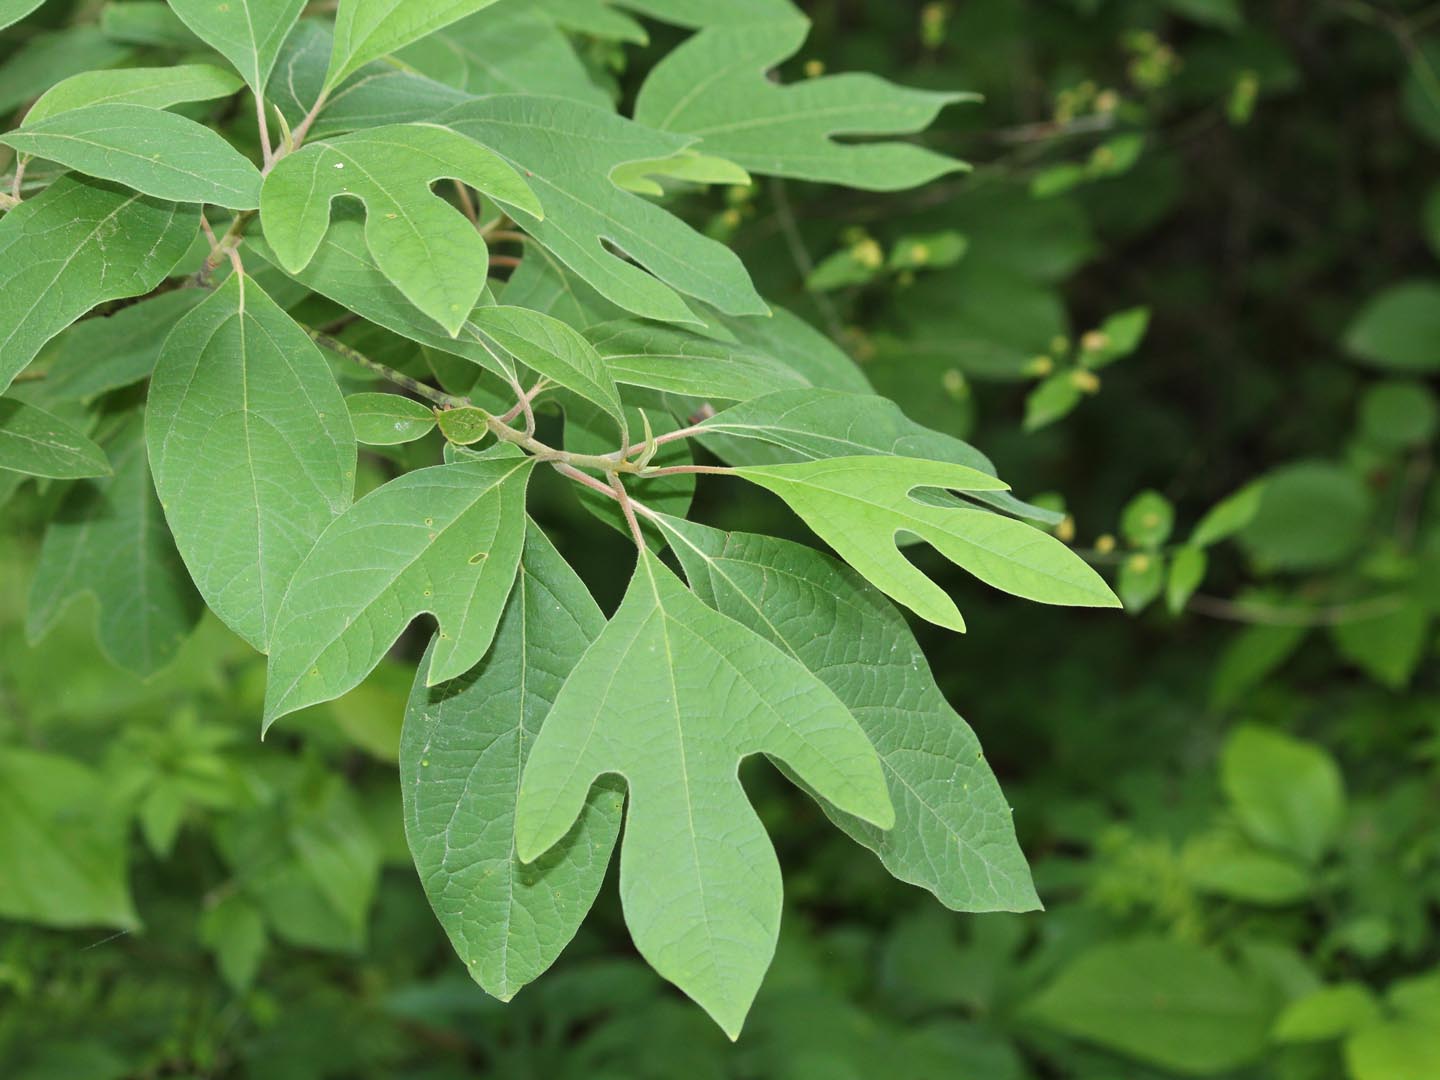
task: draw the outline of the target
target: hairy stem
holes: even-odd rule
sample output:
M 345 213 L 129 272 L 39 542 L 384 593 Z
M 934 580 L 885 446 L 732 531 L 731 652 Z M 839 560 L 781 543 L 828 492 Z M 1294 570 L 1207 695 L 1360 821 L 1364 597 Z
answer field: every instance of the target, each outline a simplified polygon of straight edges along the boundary
M 373 360 L 337 339 L 316 329 L 301 324 L 301 328 L 319 345 L 335 353 L 345 359 L 377 374 L 398 386 L 439 406 L 450 408 L 471 406 L 470 400 L 438 390 L 395 369 Z

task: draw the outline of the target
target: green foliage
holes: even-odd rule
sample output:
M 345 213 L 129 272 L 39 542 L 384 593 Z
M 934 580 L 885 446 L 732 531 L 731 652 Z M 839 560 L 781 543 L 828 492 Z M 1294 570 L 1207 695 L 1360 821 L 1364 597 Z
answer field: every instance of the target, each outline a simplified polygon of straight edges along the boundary
M 1424 0 L 1269 7 L 1208 0 L 924 3 L 665 0 L 0 1 L 0 1071 L 6 1078 L 651 1077 L 1320 1080 L 1429 1080 L 1440 1068 L 1435 814 L 1440 550 L 1436 481 L 1437 23 Z

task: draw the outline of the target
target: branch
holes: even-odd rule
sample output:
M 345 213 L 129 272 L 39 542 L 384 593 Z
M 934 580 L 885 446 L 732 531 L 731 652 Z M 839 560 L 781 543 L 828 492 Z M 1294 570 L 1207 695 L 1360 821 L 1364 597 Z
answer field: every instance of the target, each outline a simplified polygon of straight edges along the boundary
M 436 389 L 384 364 L 375 361 L 335 338 L 311 327 L 300 324 L 309 337 L 319 345 L 432 403 L 446 408 L 471 407 L 469 399 L 452 395 Z

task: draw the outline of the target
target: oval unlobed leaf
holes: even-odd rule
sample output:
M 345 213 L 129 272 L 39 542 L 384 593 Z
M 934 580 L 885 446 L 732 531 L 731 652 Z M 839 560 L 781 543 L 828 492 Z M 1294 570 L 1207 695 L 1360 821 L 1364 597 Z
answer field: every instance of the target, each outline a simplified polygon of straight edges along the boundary
M 150 68 L 126 68 L 82 73 L 61 81 L 41 96 L 27 112 L 22 126 L 28 127 L 48 117 L 70 110 L 98 104 L 129 104 L 159 109 L 182 103 L 203 101 L 230 96 L 243 85 L 235 76 L 211 64 L 190 64 Z
M 350 395 L 345 399 L 357 440 L 365 445 L 380 446 L 399 445 L 421 438 L 436 427 L 436 416 L 431 408 L 415 400 L 392 393 L 359 393 Z
M 94 307 L 106 301 L 144 294 L 157 286 L 183 256 L 200 227 L 198 209 L 158 201 L 103 183 L 63 175 L 41 194 L 8 211 L 0 222 L 0 394 L 50 339 Z
M 738 762 L 751 754 L 766 753 L 785 761 L 802 779 L 837 805 L 883 829 L 893 824 L 894 815 L 875 751 L 843 704 L 802 665 L 753 632 L 706 606 L 646 549 L 623 603 L 568 677 L 532 749 L 522 780 L 516 815 L 516 850 L 522 861 L 535 861 L 570 832 L 597 777 L 610 772 L 623 776 L 629 789 L 629 807 L 621 856 L 620 885 L 626 920 L 637 947 L 652 967 L 704 1007 L 733 1039 L 737 1037 L 775 949 L 783 889 L 776 855 L 738 780 Z
M 543 210 L 525 180 L 503 159 L 466 136 L 435 124 L 403 124 L 374 128 L 308 146 L 281 159 L 266 178 L 259 203 L 267 241 L 287 272 L 303 271 L 315 255 L 329 227 L 332 201 L 345 195 L 362 201 L 366 207 L 365 239 L 377 266 L 414 305 L 456 337 L 478 301 L 489 273 L 489 253 L 486 243 L 461 212 L 433 194 L 431 184 L 444 177 L 463 181 L 508 208 L 540 217 Z
M 995 588 L 1039 602 L 1075 606 L 1119 607 L 1119 603 L 1103 579 L 1064 544 L 1031 525 L 984 510 L 937 506 L 919 501 L 911 494 L 921 488 L 971 492 L 1002 490 L 1007 486 L 994 477 L 964 466 L 902 457 L 860 456 L 769 466 L 740 467 L 734 472 L 778 495 L 848 563 L 890 597 L 930 621 L 960 632 L 964 622 L 951 597 L 901 554 L 895 543 L 897 532 L 909 532 L 934 546 L 941 554 Z
M 624 796 L 614 785 L 596 785 L 575 827 L 542 859 L 526 865 L 515 855 L 514 820 L 522 770 L 535 740 L 567 676 L 606 623 L 585 585 L 537 527 L 530 523 L 518 575 L 485 660 L 458 679 L 430 687 L 417 677 L 407 708 L 400 749 L 400 771 L 406 834 L 419 876 L 437 916 L 471 976 L 490 994 L 505 1001 L 546 970 L 574 935 L 601 887 L 619 829 Z
M 71 490 L 48 527 L 30 591 L 26 628 L 28 639 L 38 641 L 72 602 L 83 595 L 93 595 L 98 608 L 97 633 L 101 650 L 116 664 L 144 678 L 167 666 L 195 626 L 204 610 L 167 528 L 160 503 L 153 490 L 145 452 L 142 414 L 135 412 L 114 422 L 98 442 L 110 457 L 114 475 L 97 480 L 82 481 Z
M 251 278 L 234 273 L 202 304 L 183 318 L 168 337 L 150 384 L 146 437 L 155 484 L 179 550 L 209 608 L 242 637 L 263 653 L 290 579 L 327 525 L 350 504 L 355 483 L 356 449 L 348 412 L 329 366 L 311 339 Z
M 170 6 L 189 29 L 233 64 L 251 88 L 258 93 L 263 91 L 283 44 L 305 7 L 305 0 L 227 0 L 223 4 L 211 0 L 169 0 Z
M 137 104 L 105 103 L 68 110 L 0 136 L 0 141 L 16 150 L 54 161 L 82 173 L 121 184 L 154 198 L 186 203 L 207 203 L 241 211 L 259 207 L 261 176 L 259 170 L 215 131 L 178 114 Z
M 324 86 L 326 90 L 332 89 L 359 68 L 487 7 L 496 0 L 426 0 L 422 3 L 407 3 L 402 0 L 342 0 L 337 10 L 333 48 Z
M 0 399 L 0 469 L 32 476 L 60 479 L 73 479 L 108 475 L 111 471 L 105 452 L 75 428 L 40 408 L 14 399 Z
M 427 677 L 429 685 L 455 678 L 474 666 L 486 653 L 515 577 L 525 532 L 525 489 L 534 461 L 509 453 L 496 453 L 407 473 L 361 499 L 329 526 L 296 572 L 283 599 L 271 639 L 264 726 L 297 709 L 334 698 L 361 683 L 417 615 L 434 614 L 439 629 Z

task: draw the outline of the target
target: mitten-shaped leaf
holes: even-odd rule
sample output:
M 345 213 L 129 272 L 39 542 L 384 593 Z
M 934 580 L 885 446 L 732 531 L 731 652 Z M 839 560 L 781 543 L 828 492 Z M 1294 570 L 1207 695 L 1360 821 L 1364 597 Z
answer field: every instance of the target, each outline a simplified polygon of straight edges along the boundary
M 521 209 L 516 220 L 540 243 L 614 304 L 648 318 L 678 322 L 700 322 L 676 292 L 695 296 L 730 314 L 768 314 L 739 258 L 725 246 L 702 235 L 663 208 L 615 185 L 610 174 L 622 163 L 669 158 L 694 140 L 651 130 L 604 110 L 563 99 L 501 94 L 460 105 L 442 114 L 441 121 L 489 146 L 527 173 L 545 208 L 544 222 Z
M 515 854 L 514 819 L 523 765 L 567 676 L 606 623 L 583 583 L 533 522 L 529 528 L 519 572 L 489 652 L 480 664 L 456 680 L 430 687 L 417 677 L 407 709 L 399 754 L 406 837 L 430 902 L 471 976 L 492 995 L 505 1001 L 548 968 L 579 928 L 603 881 L 620 825 L 623 794 L 615 785 L 594 787 L 575 827 L 541 859 L 524 865 Z
M 199 38 L 218 51 L 235 66 L 252 90 L 262 93 L 282 46 L 305 6 L 305 0 L 229 0 L 220 4 L 213 0 L 170 0 L 170 5 L 176 14 Z
M 455 336 L 477 303 L 488 276 L 489 256 L 485 242 L 462 213 L 431 192 L 434 181 L 447 178 L 465 182 L 508 208 L 539 218 L 542 208 L 524 179 L 496 154 L 454 130 L 431 124 L 402 124 L 375 128 L 309 146 L 282 158 L 266 178 L 259 204 L 268 243 L 287 272 L 298 273 L 310 263 L 326 234 L 333 200 L 349 195 L 366 205 L 365 240 L 379 268 L 413 304 Z
M 111 472 L 105 453 L 84 435 L 63 421 L 40 408 L 17 400 L 0 399 L 0 469 L 28 475 L 59 479 L 70 479 L 103 476 Z
M 351 503 L 356 467 L 356 446 L 348 411 L 329 366 L 307 334 L 251 279 L 236 273 L 174 328 L 167 340 L 150 385 L 147 438 L 154 481 L 180 552 L 209 607 L 255 648 L 265 651 L 286 587 L 321 533 Z
M 528 862 L 542 855 L 571 830 L 597 777 L 612 772 L 626 778 L 630 802 L 621 859 L 621 891 L 626 919 L 637 947 L 654 968 L 701 1004 L 733 1038 L 737 1036 L 774 951 L 781 907 L 781 875 L 773 849 L 738 780 L 739 761 L 750 754 L 768 753 L 786 762 L 802 779 L 846 811 L 885 829 L 895 819 L 875 751 L 845 706 L 802 665 L 753 632 L 706 606 L 646 549 L 620 609 L 568 678 L 536 742 L 523 777 L 516 817 L 517 853 Z
M 964 466 L 901 457 L 857 456 L 772 466 L 742 467 L 736 473 L 778 495 L 849 564 L 890 597 L 930 621 L 963 632 L 963 618 L 948 595 L 901 554 L 895 543 L 898 532 L 909 532 L 934 546 L 939 552 L 995 588 L 1041 602 L 1064 605 L 1114 607 L 1120 604 L 1101 577 L 1064 544 L 1033 526 L 986 510 L 936 506 L 918 501 L 912 493 L 923 488 L 971 492 L 1002 490 L 1007 486 L 994 477 Z
M 164 522 L 162 510 L 153 490 L 145 452 L 142 414 L 135 412 L 113 422 L 99 440 L 114 466 L 113 476 L 79 483 L 69 492 L 47 531 L 28 600 L 27 635 L 34 642 L 47 632 L 73 600 L 85 595 L 94 596 L 98 610 L 97 634 L 101 650 L 117 665 L 145 678 L 169 664 L 204 611 Z
M 43 192 L 0 217 L 0 392 L 4 391 L 46 342 L 94 307 L 106 301 L 146 293 L 159 284 L 182 257 L 199 229 L 199 209 L 161 202 L 102 183 L 63 175 Z
M 969 726 L 947 702 L 902 614 L 856 573 L 813 548 L 775 538 L 719 531 L 669 516 L 661 522 L 695 592 L 710 605 L 762 635 L 814 672 L 849 708 L 878 751 L 897 817 L 893 828 L 883 831 L 820 800 L 828 815 L 854 839 L 874 851 L 895 877 L 931 890 L 946 906 L 963 911 L 1032 911 L 1040 907 L 1024 855 L 1017 844 L 1009 805 Z
M 186 117 L 157 108 L 123 102 L 99 104 L 64 111 L 39 122 L 0 135 L 0 141 L 18 151 L 57 162 L 81 173 L 119 183 L 155 198 L 188 203 L 207 203 L 234 209 L 253 209 L 259 205 L 261 178 L 259 170 L 218 133 Z
M 264 725 L 307 705 L 335 698 L 362 682 L 418 614 L 432 613 L 440 625 L 426 679 L 430 685 L 455 678 L 474 666 L 485 654 L 514 581 L 525 534 L 524 494 L 533 463 L 516 452 L 454 462 L 408 473 L 366 496 L 333 522 L 298 569 L 284 597 L 272 636 Z
M 882 191 L 914 187 L 966 166 L 962 162 L 904 142 L 840 143 L 833 136 L 909 134 L 926 128 L 946 104 L 975 99 L 975 95 L 922 91 L 898 87 L 870 74 L 850 74 L 809 79 L 791 86 L 777 85 L 766 74 L 801 48 L 809 28 L 804 21 L 791 21 L 709 28 L 667 55 L 651 72 L 637 100 L 635 119 L 650 127 L 698 136 L 702 153 L 727 159 L 750 171 Z

